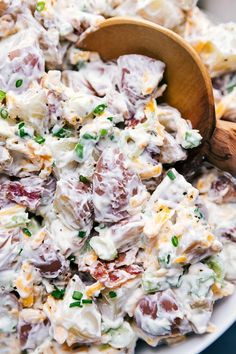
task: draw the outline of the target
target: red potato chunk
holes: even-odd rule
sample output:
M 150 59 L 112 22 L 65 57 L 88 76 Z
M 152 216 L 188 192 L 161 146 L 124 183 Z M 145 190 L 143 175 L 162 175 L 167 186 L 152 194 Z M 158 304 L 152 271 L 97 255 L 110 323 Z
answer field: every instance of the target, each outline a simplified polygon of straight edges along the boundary
M 62 180 L 57 183 L 57 186 L 54 203 L 56 210 L 62 215 L 63 221 L 67 226 L 71 228 L 90 231 L 92 226 L 93 210 L 93 206 L 91 188 L 90 186 L 84 183 L 76 181 L 68 181 Z
M 135 320 L 138 327 L 146 333 L 152 336 L 166 336 L 179 334 L 183 334 L 189 332 L 191 328 L 184 314 L 180 304 L 176 298 L 172 290 L 170 289 L 150 295 L 144 296 L 138 303 L 135 312 Z
M 142 192 L 143 188 L 138 176 L 132 171 L 125 167 L 125 156 L 116 148 L 111 148 L 103 151 L 102 155 L 98 161 L 93 179 L 93 199 L 95 215 L 95 220 L 99 222 L 118 222 L 130 216 L 129 210 L 129 203 L 131 198 Z

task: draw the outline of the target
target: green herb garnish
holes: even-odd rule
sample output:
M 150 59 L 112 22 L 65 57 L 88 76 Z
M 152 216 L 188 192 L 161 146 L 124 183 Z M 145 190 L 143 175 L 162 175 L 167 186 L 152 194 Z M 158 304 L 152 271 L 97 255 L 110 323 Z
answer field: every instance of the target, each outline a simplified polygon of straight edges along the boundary
M 113 121 L 113 117 L 107 117 L 108 120 L 112 122 Z
M 74 300 L 81 300 L 83 296 L 83 294 L 82 293 L 78 291 L 74 291 L 72 297 Z
M 204 215 L 203 214 L 198 207 L 196 208 L 195 208 L 194 212 L 197 218 L 202 219 L 204 218 Z
M 1 90 L 0 91 L 0 101 L 3 101 L 6 97 L 6 92 L 5 92 Z
M 45 142 L 45 138 L 40 135 L 36 135 L 34 139 L 38 144 L 43 144 Z
M 25 124 L 26 123 L 23 122 L 19 123 L 18 127 L 19 133 L 19 135 L 22 139 L 23 138 L 29 134 L 27 133 L 26 133 L 24 129 L 25 129 Z
M 55 299 L 63 299 L 63 298 L 65 294 L 65 289 L 60 289 L 56 287 L 55 288 L 54 292 L 53 290 L 51 294 Z
M 32 234 L 29 230 L 28 228 L 23 228 L 22 230 L 24 234 L 25 234 L 30 237 Z
M 75 148 L 76 153 L 79 158 L 82 159 L 83 159 L 84 155 L 83 153 L 84 151 L 84 146 L 80 143 L 78 143 Z
M 86 231 L 79 231 L 78 236 L 78 237 L 83 238 L 86 236 Z
M 70 137 L 71 133 L 71 130 L 63 128 L 61 128 L 58 130 L 54 133 L 53 132 L 53 136 L 60 138 L 65 138 Z
M 69 255 L 71 256 L 67 257 L 67 261 L 68 260 L 71 262 L 75 262 L 76 258 L 74 255 Z
M 70 303 L 69 307 L 71 308 L 74 307 L 78 307 L 82 308 L 82 306 L 80 301 L 75 301 L 77 302 Z
M 0 114 L 1 118 L 6 119 L 8 118 L 8 113 L 7 109 L 3 108 L 0 109 Z
M 96 115 L 100 115 L 104 112 L 107 107 L 107 105 L 105 104 L 101 104 L 97 106 L 93 111 L 94 114 Z
M 18 88 L 22 86 L 23 82 L 23 80 L 22 79 L 18 79 L 15 84 L 16 88 Z
M 43 11 L 45 7 L 45 2 L 41 1 L 39 2 L 38 2 L 36 6 L 36 10 L 39 12 Z
M 227 89 L 227 93 L 231 93 L 233 91 L 236 86 L 236 84 L 234 84 L 232 85 L 228 87 L 227 87 L 226 91 Z
M 179 242 L 178 238 L 176 238 L 178 237 L 174 235 L 171 240 L 172 243 L 174 247 L 177 247 Z
M 86 177 L 82 175 L 80 175 L 79 178 L 80 182 L 82 182 L 86 184 L 90 183 L 89 179 Z
M 167 176 L 171 179 L 169 180 L 173 180 L 172 181 L 176 179 L 176 177 L 172 170 L 170 170 L 167 172 Z
M 109 297 L 112 298 L 118 297 L 117 296 L 116 292 L 112 291 L 109 292 Z
M 92 304 L 93 301 L 90 299 L 82 299 L 82 303 L 85 304 Z
M 85 133 L 82 137 L 83 139 L 90 140 L 91 139 L 96 140 L 97 138 L 97 137 L 92 135 L 88 133 Z
M 100 134 L 101 137 L 103 137 L 107 135 L 108 131 L 105 129 L 101 129 Z

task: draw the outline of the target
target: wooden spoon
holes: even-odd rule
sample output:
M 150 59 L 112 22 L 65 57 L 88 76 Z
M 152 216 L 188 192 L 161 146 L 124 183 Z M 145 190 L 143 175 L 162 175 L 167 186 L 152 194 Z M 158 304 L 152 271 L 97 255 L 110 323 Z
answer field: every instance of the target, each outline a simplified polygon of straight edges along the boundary
M 232 146 L 234 139 L 228 140 L 230 134 L 228 129 L 227 122 L 220 121 L 216 126 L 214 103 L 211 80 L 207 71 L 199 56 L 191 46 L 179 36 L 173 32 L 165 28 L 148 21 L 126 17 L 114 17 L 106 20 L 100 24 L 99 28 L 94 31 L 89 33 L 79 42 L 78 46 L 83 49 L 98 52 L 104 60 L 109 60 L 117 58 L 121 55 L 128 54 L 142 54 L 163 61 L 166 65 L 164 80 L 167 82 L 167 89 L 163 96 L 163 101 L 176 108 L 180 111 L 183 117 L 190 120 L 193 127 L 198 129 L 203 137 L 203 142 L 201 152 L 207 155 L 207 158 L 217 166 L 230 172 L 236 174 L 236 153 L 233 157 L 233 152 L 236 152 L 236 144 Z M 195 153 L 199 153 L 199 149 L 194 149 L 191 153 L 191 159 Z

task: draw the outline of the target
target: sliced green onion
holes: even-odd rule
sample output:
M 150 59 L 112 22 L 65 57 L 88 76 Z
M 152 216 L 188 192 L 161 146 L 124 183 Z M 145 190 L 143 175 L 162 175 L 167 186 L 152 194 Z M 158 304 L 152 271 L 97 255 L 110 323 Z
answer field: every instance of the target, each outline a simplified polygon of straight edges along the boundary
M 96 115 L 100 115 L 104 112 L 107 107 L 107 105 L 105 104 L 101 104 L 97 106 L 93 111 L 94 114 Z
M 0 114 L 1 118 L 6 119 L 8 118 L 8 113 L 7 109 L 3 108 L 0 109 Z
M 41 1 L 39 2 L 38 2 L 36 6 L 36 10 L 39 12 L 43 11 L 45 7 L 45 2 Z
M 111 141 L 113 141 L 115 137 L 113 136 L 115 135 L 110 135 L 109 137 Z
M 53 291 L 52 291 L 51 295 L 56 299 L 63 299 L 63 298 L 65 294 L 65 289 L 60 289 L 56 287 L 54 288 L 57 288 Z
M 25 124 L 26 123 L 23 122 L 19 123 L 18 127 L 19 131 L 19 135 L 22 139 L 23 138 L 29 134 L 27 133 L 26 133 L 24 129 L 25 128 Z
M 109 292 L 109 297 L 112 298 L 118 297 L 117 296 L 116 292 L 112 291 Z
M 86 66 L 86 62 L 82 60 L 79 60 L 77 64 L 77 70 L 79 71 Z
M 113 121 L 113 117 L 107 117 L 108 120 L 112 122 Z
M 80 159 L 83 159 L 84 155 L 83 153 L 84 149 L 84 146 L 80 143 L 78 143 L 75 148 L 76 153 Z
M 82 303 L 85 304 L 92 304 L 93 301 L 90 299 L 82 299 Z
M 71 256 L 67 257 L 67 261 L 68 260 L 71 262 L 75 262 L 76 258 L 74 255 L 69 255 Z
M 234 89 L 236 86 L 236 84 L 235 84 L 233 85 L 232 85 L 228 87 L 227 87 L 226 91 L 227 89 L 227 93 L 231 93 Z
M 85 133 L 82 137 L 83 139 L 90 140 L 91 139 L 96 140 L 97 138 L 97 137 L 92 135 L 88 133 Z
M 204 216 L 202 212 L 201 212 L 199 208 L 195 208 L 194 212 L 197 218 L 202 219 L 204 218 Z
M 174 235 L 171 240 L 172 243 L 174 247 L 177 247 L 179 242 L 178 238 L 176 238 L 178 237 Z
M 43 144 L 45 142 L 45 138 L 40 135 L 36 135 L 34 139 L 38 144 Z
M 167 172 L 167 176 L 171 179 L 169 180 L 173 180 L 172 181 L 176 179 L 176 177 L 172 170 L 170 170 Z
M 100 134 L 101 137 L 103 137 L 107 135 L 108 131 L 105 129 L 101 129 Z
M 61 138 L 65 138 L 70 137 L 71 133 L 71 130 L 63 128 L 61 128 L 58 130 L 54 133 L 53 132 L 53 136 Z
M 30 237 L 31 235 L 32 237 L 32 234 L 29 230 L 28 228 L 23 228 L 22 230 L 24 234 L 25 234 Z
M 4 100 L 6 97 L 6 92 L 5 92 L 1 90 L 0 91 L 0 101 Z
M 74 300 L 81 300 L 83 296 L 83 294 L 82 293 L 78 291 L 74 291 L 72 297 Z
M 82 182 L 86 184 L 90 183 L 89 179 L 86 177 L 82 175 L 80 175 L 79 178 L 80 182 Z
M 86 236 L 86 231 L 79 231 L 78 236 L 78 237 L 83 238 Z
M 79 301 L 75 301 L 77 302 L 70 303 L 69 307 L 71 308 L 75 307 L 79 307 L 82 308 L 81 302 Z
M 15 84 L 16 88 L 18 88 L 22 86 L 23 82 L 23 80 L 22 79 L 18 79 Z

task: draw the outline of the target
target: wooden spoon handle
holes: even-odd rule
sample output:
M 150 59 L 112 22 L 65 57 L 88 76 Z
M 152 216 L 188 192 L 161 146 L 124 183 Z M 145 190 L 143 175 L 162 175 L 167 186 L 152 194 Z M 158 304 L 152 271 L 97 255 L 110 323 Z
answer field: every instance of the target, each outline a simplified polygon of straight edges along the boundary
M 236 177 L 236 123 L 221 120 L 217 120 L 216 127 L 211 139 L 207 144 L 207 156 L 209 161 L 221 169 L 229 172 Z

